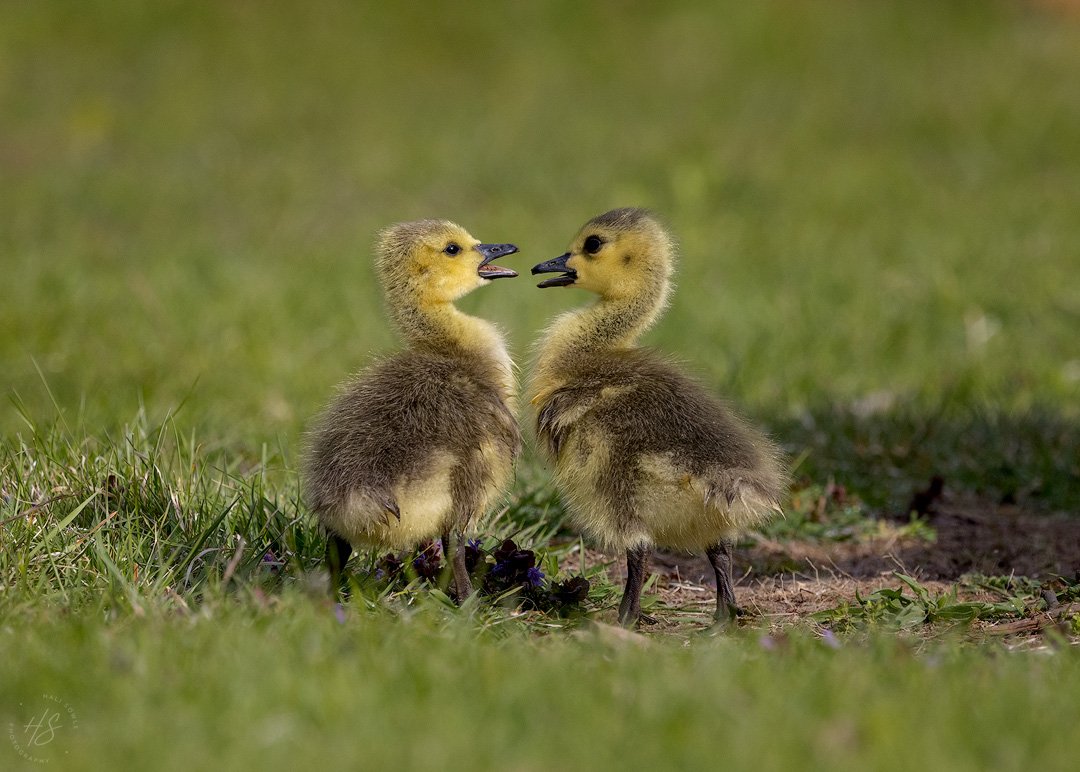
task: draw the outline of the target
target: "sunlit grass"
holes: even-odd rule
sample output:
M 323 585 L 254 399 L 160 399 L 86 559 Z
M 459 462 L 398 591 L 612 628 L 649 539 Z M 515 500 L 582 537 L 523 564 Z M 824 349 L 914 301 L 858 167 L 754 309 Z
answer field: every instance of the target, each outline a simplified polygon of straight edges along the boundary
M 763 641 L 757 634 L 636 642 L 595 633 L 527 638 L 519 628 L 485 627 L 428 604 L 396 617 L 349 611 L 342 617 L 289 592 L 262 606 L 243 595 L 185 616 L 157 612 L 103 626 L 98 619 L 40 620 L 25 629 L 0 628 L 5 651 L 16 647 L 23 653 L 0 664 L 5 704 L 36 703 L 41 693 L 58 695 L 77 712 L 79 723 L 42 750 L 67 769 L 211 767 L 285 769 L 299 765 L 422 768 L 604 769 L 685 767 L 891 769 L 941 765 L 953 769 L 1068 769 L 1074 757 L 1070 734 L 1080 716 L 1075 694 L 1080 685 L 1080 662 L 1074 652 L 996 656 L 966 650 L 957 642 L 923 643 L 881 639 L 835 648 L 805 634 Z

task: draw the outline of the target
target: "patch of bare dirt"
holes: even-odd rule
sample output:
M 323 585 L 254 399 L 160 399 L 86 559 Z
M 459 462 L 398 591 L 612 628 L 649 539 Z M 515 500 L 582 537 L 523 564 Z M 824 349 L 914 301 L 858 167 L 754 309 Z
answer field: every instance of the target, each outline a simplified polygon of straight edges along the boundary
M 738 603 L 751 615 L 774 625 L 793 624 L 813 613 L 854 601 L 856 592 L 864 596 L 880 588 L 899 586 L 894 571 L 913 576 L 933 594 L 949 592 L 965 574 L 1010 575 L 1042 579 L 1057 575 L 1071 577 L 1080 572 L 1080 518 L 1034 514 L 1018 507 L 947 496 L 938 500 L 927 518 L 937 537 L 933 542 L 912 534 L 900 524 L 883 523 L 879 533 L 857 541 L 835 542 L 777 541 L 759 537 L 753 547 L 735 553 Z M 651 570 L 659 575 L 654 591 L 664 609 L 658 616 L 658 631 L 693 621 L 707 621 L 715 605 L 715 585 L 711 568 L 703 557 L 661 551 L 652 557 Z M 612 581 L 620 584 L 625 577 L 623 561 L 591 551 L 585 556 L 586 566 L 608 562 Z M 984 592 L 960 588 L 960 600 L 1001 600 Z M 1025 632 L 1032 624 L 1019 625 Z

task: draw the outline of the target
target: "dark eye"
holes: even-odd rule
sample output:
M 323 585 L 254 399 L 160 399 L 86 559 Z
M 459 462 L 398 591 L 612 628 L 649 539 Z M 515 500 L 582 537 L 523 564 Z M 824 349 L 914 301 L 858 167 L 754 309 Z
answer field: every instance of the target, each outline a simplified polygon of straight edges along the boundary
M 600 250 L 604 243 L 600 237 L 595 235 L 589 235 L 584 242 L 584 249 L 587 254 L 595 254 Z
M 447 254 L 453 256 L 458 255 L 461 251 L 461 247 L 455 243 L 450 243 L 443 251 Z

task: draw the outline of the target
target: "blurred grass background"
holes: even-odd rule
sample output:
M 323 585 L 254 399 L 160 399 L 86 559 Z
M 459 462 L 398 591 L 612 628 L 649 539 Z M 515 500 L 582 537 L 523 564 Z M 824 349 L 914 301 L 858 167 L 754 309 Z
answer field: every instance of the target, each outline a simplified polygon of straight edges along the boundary
M 408 7 L 381 3 L 121 2 L 106 4 L 10 3 L 0 11 L 0 248 L 5 288 L 0 309 L 0 372 L 34 421 L 53 416 L 44 378 L 65 413 L 95 431 L 129 421 L 142 402 L 157 417 L 186 400 L 179 422 L 249 448 L 267 440 L 289 447 L 336 382 L 393 343 L 372 278 L 370 248 L 375 230 L 393 221 L 428 216 L 455 218 L 482 239 L 517 242 L 519 270 L 559 253 L 584 219 L 617 205 L 648 205 L 670 221 L 682 246 L 680 285 L 670 313 L 649 339 L 687 360 L 712 384 L 763 417 L 793 415 L 806 407 L 875 397 L 887 404 L 989 403 L 1006 410 L 1042 403 L 1074 416 L 1080 382 L 1080 91 L 1080 24 L 1024 3 L 525 3 Z M 484 289 L 463 305 L 504 325 L 520 360 L 547 317 L 586 298 L 581 292 L 539 292 L 525 278 Z M 8 435 L 22 426 L 16 410 L 2 409 L 0 426 Z

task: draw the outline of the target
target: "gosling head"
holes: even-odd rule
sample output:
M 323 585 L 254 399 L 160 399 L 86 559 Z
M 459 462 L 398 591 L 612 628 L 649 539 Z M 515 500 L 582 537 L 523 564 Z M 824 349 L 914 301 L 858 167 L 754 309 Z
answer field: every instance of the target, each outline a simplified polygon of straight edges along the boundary
M 532 267 L 532 274 L 555 273 L 561 274 L 537 284 L 541 288 L 571 286 L 587 289 L 606 299 L 622 299 L 665 294 L 674 268 L 675 253 L 674 244 L 666 230 L 649 211 L 638 208 L 622 208 L 613 210 L 592 219 L 574 237 L 566 254 Z
M 376 269 L 387 296 L 392 304 L 396 301 L 421 306 L 451 302 L 494 279 L 516 277 L 515 271 L 492 264 L 492 260 L 518 252 L 514 244 L 483 244 L 456 223 L 440 220 L 423 220 L 393 225 L 380 233 L 377 246 Z

